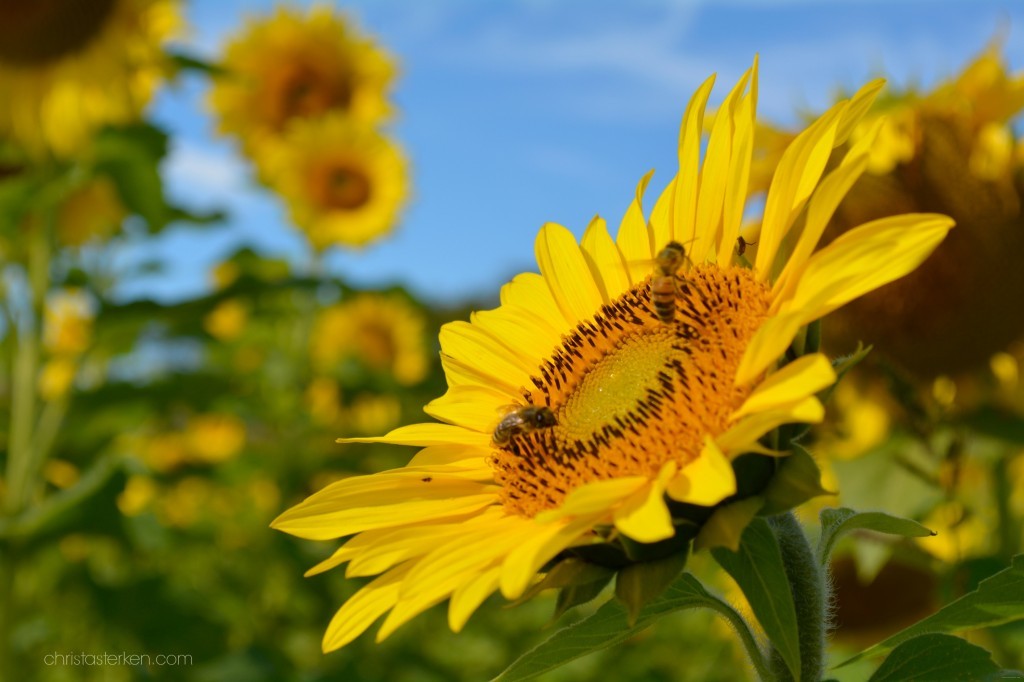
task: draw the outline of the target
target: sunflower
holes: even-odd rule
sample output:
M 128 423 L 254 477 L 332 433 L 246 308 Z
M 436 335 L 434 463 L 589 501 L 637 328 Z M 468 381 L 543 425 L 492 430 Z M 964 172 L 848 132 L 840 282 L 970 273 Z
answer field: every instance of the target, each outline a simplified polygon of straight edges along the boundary
M 48 150 L 59 156 L 69 156 L 78 150 L 93 131 L 107 124 L 123 124 L 137 119 L 158 85 L 164 72 L 163 44 L 182 24 L 177 3 L 170 0 L 41 0 L 29 3 L 4 3 L 0 10 L 0 130 L 0 136 L 11 138 L 36 155 Z
M 361 246 L 389 232 L 394 226 L 408 195 L 406 162 L 396 145 L 372 129 L 352 122 L 339 113 L 320 118 L 295 122 L 283 144 L 266 147 L 258 164 L 269 185 L 281 194 L 288 205 L 293 220 L 307 235 L 313 246 L 320 250 L 332 245 Z
M 903 212 L 940 212 L 952 216 L 960 227 L 913 275 L 866 296 L 839 312 L 825 329 L 825 348 L 844 353 L 862 339 L 874 345 L 881 355 L 924 383 L 942 374 L 957 375 L 986 368 L 990 358 L 1024 336 L 1024 316 L 1011 314 L 1024 296 L 1024 273 L 1016 256 L 1024 250 L 1024 160 L 1010 122 L 1024 107 L 1024 73 L 1009 74 L 996 44 L 992 44 L 955 76 L 924 93 L 912 89 L 889 94 L 877 111 L 862 120 L 850 136 L 853 144 L 863 135 L 875 135 L 867 171 L 851 188 L 825 233 L 826 243 L 865 221 Z M 777 130 L 764 138 L 760 174 L 777 162 Z
M 312 333 L 310 350 L 313 361 L 320 369 L 325 371 L 346 360 L 353 360 L 376 372 L 390 373 L 399 384 L 409 386 L 424 380 L 428 369 L 427 351 L 424 343 L 426 322 L 422 314 L 404 299 L 394 295 L 360 294 L 347 301 L 326 309 L 319 314 Z
M 326 8 L 313 8 L 306 17 L 290 9 L 279 8 L 275 16 L 251 23 L 245 32 L 226 47 L 222 63 L 228 74 L 217 81 L 210 95 L 210 102 L 218 116 L 220 132 L 237 136 L 250 153 L 265 140 L 279 138 L 292 120 L 319 117 L 331 111 L 341 112 L 358 121 L 371 125 L 385 118 L 391 110 L 385 96 L 397 70 L 391 57 L 372 42 L 360 36 L 343 20 Z
M 382 437 L 348 440 L 424 447 L 404 468 L 340 480 L 279 516 L 272 526 L 299 537 L 320 540 L 356 535 L 310 574 L 348 562 L 349 577 L 380 575 L 350 598 L 330 623 L 323 644 L 326 651 L 345 645 L 387 612 L 378 641 L 430 606 L 450 598 L 449 625 L 457 632 L 487 596 L 498 590 L 508 599 L 520 596 L 538 573 L 569 549 L 624 539 L 638 543 L 658 543 L 676 535 L 671 509 L 677 502 L 712 507 L 738 491 L 732 461 L 744 452 L 772 453 L 758 440 L 783 423 L 820 421 L 824 410 L 815 393 L 836 381 L 828 358 L 812 352 L 778 368 L 778 362 L 804 325 L 916 267 L 945 236 L 953 221 L 938 215 L 903 215 L 871 222 L 815 253 L 816 244 L 836 204 L 866 165 L 870 142 L 855 146 L 836 169 L 821 179 L 832 149 L 844 142 L 882 85 L 878 81 L 836 105 L 799 135 L 784 155 L 767 196 L 753 267 L 742 266 L 735 249 L 746 196 L 757 91 L 756 62 L 724 100 L 700 163 L 702 119 L 714 78 L 702 84 L 683 115 L 677 174 L 646 217 L 641 201 L 650 176 L 643 178 L 613 240 L 601 218 L 592 221 L 579 243 L 565 227 L 546 223 L 535 241 L 540 274 L 520 274 L 501 290 L 501 307 L 443 327 L 439 338 L 449 391 L 425 409 L 442 422 L 404 426 Z M 652 259 L 672 240 L 687 247 L 688 258 L 674 283 L 674 317 L 652 307 Z M 547 415 L 543 427 L 495 434 L 503 405 Z

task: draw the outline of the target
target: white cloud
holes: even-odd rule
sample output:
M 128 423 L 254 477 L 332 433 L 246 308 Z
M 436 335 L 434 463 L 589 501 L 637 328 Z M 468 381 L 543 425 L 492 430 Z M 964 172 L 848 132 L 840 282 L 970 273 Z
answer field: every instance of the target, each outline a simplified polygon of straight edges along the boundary
M 186 199 L 204 202 L 226 202 L 238 193 L 249 189 L 249 172 L 245 164 L 234 154 L 228 150 L 205 148 L 190 142 L 183 141 L 179 138 L 178 143 L 174 145 L 163 167 L 164 175 L 172 191 Z

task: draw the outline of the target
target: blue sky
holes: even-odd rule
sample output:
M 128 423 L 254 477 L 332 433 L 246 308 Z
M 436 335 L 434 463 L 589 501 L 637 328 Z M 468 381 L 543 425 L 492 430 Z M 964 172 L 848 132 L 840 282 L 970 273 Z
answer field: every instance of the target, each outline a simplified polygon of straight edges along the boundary
M 493 298 L 500 284 L 519 271 L 534 270 L 533 239 L 542 222 L 560 222 L 579 234 L 595 212 L 617 225 L 641 174 L 657 168 L 652 188 L 659 189 L 673 172 L 677 126 L 690 93 L 713 71 L 720 75 L 714 99 L 722 96 L 758 52 L 761 59 L 760 116 L 778 122 L 795 121 L 798 111 L 822 109 L 838 89 L 850 89 L 883 72 L 893 84 L 931 83 L 954 72 L 1001 30 L 1006 35 L 1005 52 L 1013 68 L 1024 68 L 1024 4 L 1018 1 L 864 0 L 734 0 L 698 2 L 578 0 L 489 2 L 478 0 L 366 0 L 335 5 L 398 57 L 402 73 L 393 94 L 401 114 L 389 129 L 412 161 L 414 197 L 394 235 L 363 250 L 329 253 L 326 266 L 358 285 L 381 286 L 399 283 L 434 303 Z M 164 170 L 173 197 L 195 208 L 225 207 L 231 216 L 222 228 L 200 232 L 171 228 L 152 245 L 130 252 L 129 258 L 159 257 L 169 263 L 167 273 L 130 283 L 123 294 L 175 300 L 205 291 L 209 266 L 241 244 L 304 264 L 310 254 L 275 197 L 257 187 L 230 142 L 216 137 L 205 107 L 205 82 L 190 77 L 158 98 L 152 115 L 173 134 L 174 145 Z M 222 0 L 189 3 L 190 49 L 214 59 L 224 39 L 238 30 L 244 17 L 271 12 L 271 1 Z

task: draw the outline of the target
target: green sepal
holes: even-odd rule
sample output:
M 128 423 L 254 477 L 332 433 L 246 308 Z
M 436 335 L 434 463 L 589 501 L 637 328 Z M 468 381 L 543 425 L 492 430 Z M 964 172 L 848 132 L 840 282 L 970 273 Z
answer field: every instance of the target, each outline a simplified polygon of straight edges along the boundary
M 566 586 L 559 591 L 552 619 L 554 621 L 558 619 L 566 612 L 571 609 L 591 601 L 601 593 L 611 580 L 613 573 L 609 571 L 603 578 L 588 583 Z
M 757 515 L 764 505 L 764 499 L 759 496 L 752 496 L 717 508 L 713 514 L 702 527 L 694 542 L 694 549 L 699 550 L 723 547 L 733 551 L 737 551 L 743 533 L 747 526 Z
M 823 495 L 836 495 L 821 485 L 821 473 L 812 455 L 803 447 L 795 443 L 791 443 L 791 455 L 780 458 L 778 469 L 761 496 L 764 498 L 764 504 L 759 513 L 763 515 L 774 515 L 796 507 L 810 499 Z
M 827 564 L 836 541 L 845 534 L 855 530 L 867 530 L 906 537 L 923 537 L 935 535 L 935 532 L 914 521 L 879 512 L 857 512 L 848 508 L 824 509 L 820 515 L 821 535 L 818 543 L 817 552 L 819 563 L 823 566 Z
M 847 355 L 836 358 L 832 361 L 832 365 L 837 377 L 835 382 L 819 394 L 820 399 L 825 403 L 830 398 L 836 387 L 849 371 L 859 364 L 869 355 L 874 346 L 864 346 L 862 342 L 858 342 L 857 349 Z
M 590 563 L 581 559 L 571 557 L 561 561 L 553 566 L 540 581 L 530 587 L 516 600 L 508 605 L 510 607 L 517 606 L 533 598 L 543 591 L 549 589 L 560 589 L 589 584 L 603 581 L 602 585 L 607 583 L 614 574 L 613 570 L 606 567 Z
M 616 597 L 626 608 L 628 625 L 633 628 L 640 613 L 647 604 L 661 595 L 670 584 L 679 576 L 686 564 L 689 554 L 687 550 L 660 560 L 634 564 L 623 569 L 617 573 L 615 591 Z

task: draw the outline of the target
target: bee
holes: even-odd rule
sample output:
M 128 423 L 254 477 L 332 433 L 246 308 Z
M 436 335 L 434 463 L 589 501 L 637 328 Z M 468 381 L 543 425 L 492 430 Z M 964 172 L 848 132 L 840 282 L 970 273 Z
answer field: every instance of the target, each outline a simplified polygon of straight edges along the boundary
M 651 304 L 655 314 L 662 323 L 667 324 L 672 323 L 675 317 L 676 307 L 676 294 L 677 288 L 676 273 L 687 258 L 684 246 L 678 242 L 672 240 L 660 251 L 655 260 L 655 266 L 650 285 Z
M 754 245 L 758 242 L 749 242 L 745 240 L 742 236 L 737 236 L 737 243 L 736 247 L 738 256 L 743 256 L 748 246 Z
M 555 416 L 551 409 L 545 406 L 530 405 L 518 406 L 504 416 L 495 428 L 492 439 L 495 445 L 503 445 L 508 443 L 514 435 L 527 434 L 539 429 L 549 428 L 557 424 Z

